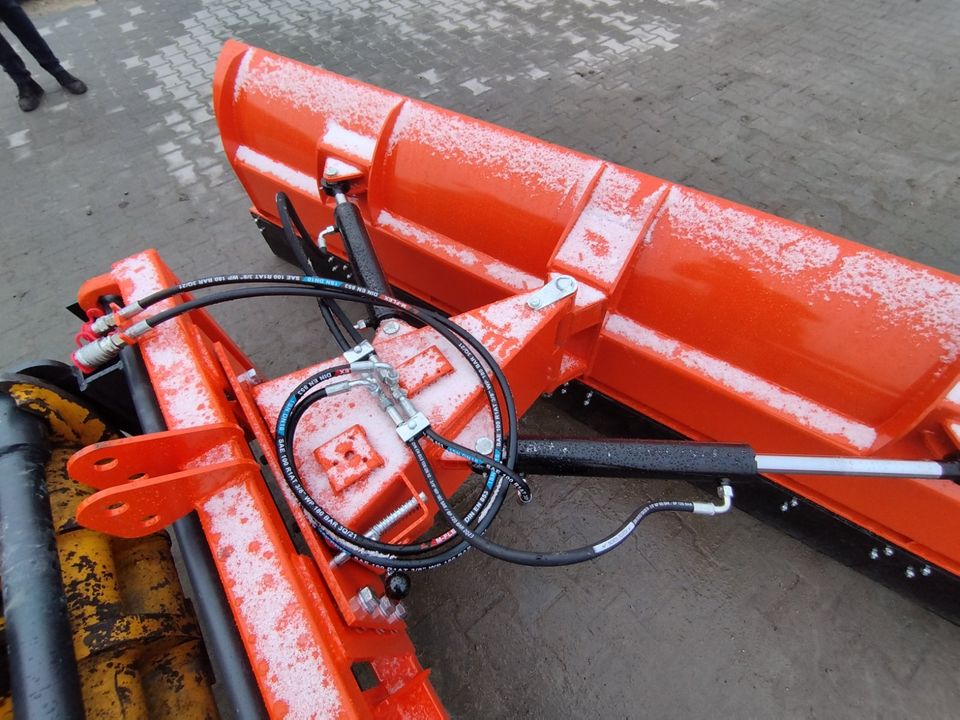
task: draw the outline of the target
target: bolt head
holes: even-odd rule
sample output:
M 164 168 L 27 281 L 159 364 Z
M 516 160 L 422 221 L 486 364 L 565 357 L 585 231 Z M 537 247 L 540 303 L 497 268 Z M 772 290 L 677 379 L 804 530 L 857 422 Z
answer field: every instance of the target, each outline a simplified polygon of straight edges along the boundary
M 492 440 L 487 437 L 481 437 L 476 440 L 475 447 L 476 451 L 481 454 L 486 455 L 492 452 L 494 445 Z
M 869 555 L 870 559 L 872 560 L 876 560 L 879 558 L 880 554 L 879 549 L 875 547 L 870 550 Z
M 535 309 L 539 308 L 542 304 L 542 300 L 538 297 L 533 297 L 527 303 L 530 308 Z
M 359 591 L 357 597 L 360 607 L 366 612 L 371 614 L 377 611 L 379 607 L 379 600 L 376 594 L 370 586 L 366 586 Z
M 324 173 L 326 177 L 337 177 L 339 174 L 338 170 L 331 168 L 332 169 L 327 169 Z
M 574 279 L 568 276 L 561 276 L 555 279 L 555 283 L 558 289 L 565 291 L 572 289 L 575 285 Z
M 399 330 L 400 326 L 398 322 L 391 320 L 384 324 L 383 329 L 384 333 L 388 335 L 396 334 Z
M 912 579 L 916 577 L 916 571 L 912 566 L 908 566 L 905 570 L 905 577 L 908 579 Z
M 790 507 L 794 508 L 799 506 L 799 502 L 796 498 L 792 498 L 790 501 Z
M 887 557 L 892 557 L 894 554 L 894 549 L 890 546 L 885 546 L 883 550 L 883 554 Z
M 924 565 L 922 569 L 921 570 L 921 575 L 925 577 L 928 577 L 932 575 L 932 568 L 928 565 Z
M 783 502 L 781 506 L 780 507 L 781 512 L 785 512 L 784 513 L 788 511 L 790 507 L 788 502 Z

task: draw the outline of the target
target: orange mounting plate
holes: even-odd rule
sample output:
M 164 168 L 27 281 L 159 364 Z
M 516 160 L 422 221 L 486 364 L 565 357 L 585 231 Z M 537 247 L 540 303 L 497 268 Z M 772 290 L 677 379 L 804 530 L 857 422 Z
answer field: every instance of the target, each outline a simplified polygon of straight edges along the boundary
M 223 457 L 222 448 L 225 442 L 243 440 L 243 430 L 235 425 L 224 423 L 187 429 L 169 431 L 102 442 L 87 447 L 72 456 L 68 465 L 69 474 L 76 480 L 101 491 L 85 499 L 78 508 L 77 519 L 81 525 L 104 533 L 127 538 L 140 537 L 162 529 L 195 509 L 198 504 L 221 488 L 260 471 L 257 463 L 250 459 Z

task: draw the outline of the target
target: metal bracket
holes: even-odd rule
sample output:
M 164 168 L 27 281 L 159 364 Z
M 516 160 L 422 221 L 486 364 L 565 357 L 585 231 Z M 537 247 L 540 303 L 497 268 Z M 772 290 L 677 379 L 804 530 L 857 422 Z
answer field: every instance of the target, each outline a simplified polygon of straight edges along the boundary
M 373 346 L 367 341 L 363 341 L 363 342 L 348 350 L 343 352 L 343 356 L 348 364 L 350 364 L 363 360 L 373 354 L 375 350 Z
M 77 520 L 83 526 L 119 537 L 134 538 L 157 532 L 194 510 L 196 505 L 224 486 L 259 472 L 258 464 L 250 458 L 232 458 L 216 462 L 225 444 L 245 443 L 243 430 L 235 424 L 223 423 L 208 426 L 150 434 L 94 444 L 76 453 L 68 462 L 68 473 L 76 480 L 101 491 L 85 499 L 77 508 Z M 204 463 L 196 468 L 186 467 L 193 463 Z
M 429 420 L 422 412 L 418 412 L 412 417 L 396 428 L 398 435 L 405 443 L 420 434 L 430 426 Z
M 559 275 L 535 292 L 531 294 L 526 303 L 531 309 L 540 310 L 549 306 L 576 292 L 578 286 L 577 282 L 573 277 L 566 275 Z

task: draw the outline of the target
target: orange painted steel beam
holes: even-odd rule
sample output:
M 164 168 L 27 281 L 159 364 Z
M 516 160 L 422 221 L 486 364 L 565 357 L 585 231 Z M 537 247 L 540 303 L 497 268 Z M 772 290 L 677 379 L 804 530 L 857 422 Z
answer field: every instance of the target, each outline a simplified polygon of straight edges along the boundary
M 318 191 L 319 178 L 350 178 L 384 269 L 394 285 L 448 312 L 463 312 L 538 286 L 554 273 L 570 273 L 580 284 L 574 309 L 565 322 L 558 382 L 577 378 L 626 405 L 696 439 L 748 442 L 762 453 L 801 453 L 874 457 L 939 458 L 958 447 L 960 421 L 960 278 L 687 188 L 231 41 L 223 49 L 215 74 L 214 103 L 225 150 L 259 217 L 278 225 L 273 201 L 278 189 L 287 193 L 313 233 L 331 222 L 333 204 Z M 954 573 L 960 575 L 960 538 L 954 530 L 960 514 L 960 487 L 948 481 L 775 477 L 771 478 L 788 489 Z

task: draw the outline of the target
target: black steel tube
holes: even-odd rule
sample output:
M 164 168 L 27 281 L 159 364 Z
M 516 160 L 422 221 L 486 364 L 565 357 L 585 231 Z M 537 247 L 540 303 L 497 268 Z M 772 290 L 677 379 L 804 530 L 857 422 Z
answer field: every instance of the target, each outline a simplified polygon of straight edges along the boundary
M 217 682 L 224 691 L 217 699 L 227 702 L 228 708 L 219 708 L 238 720 L 259 720 L 268 716 L 224 591 L 198 516 L 195 512 L 173 523 L 173 530 L 187 574 L 193 590 L 194 601 L 204 641 Z M 160 432 L 167 429 L 139 349 L 134 345 L 125 347 L 120 354 L 128 386 L 144 433 Z
M 335 224 L 341 236 L 358 284 L 383 295 L 392 296 L 392 292 L 367 232 L 358 208 L 352 202 L 346 201 L 337 203 L 334 213 Z M 372 312 L 378 322 L 395 315 L 389 308 L 374 307 Z
M 515 468 L 518 472 L 534 474 L 613 477 L 659 476 L 666 475 L 725 477 L 757 475 L 756 455 L 748 445 L 709 443 L 692 443 L 665 441 L 559 439 L 519 439 L 517 460 Z
M 18 720 L 83 719 L 84 713 L 80 684 L 46 485 L 45 464 L 50 454 L 43 421 L 18 408 L 10 396 L 0 395 L 0 568 L 13 708 Z

